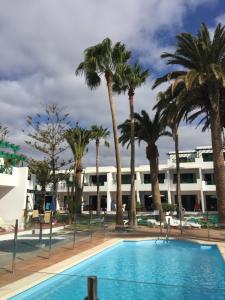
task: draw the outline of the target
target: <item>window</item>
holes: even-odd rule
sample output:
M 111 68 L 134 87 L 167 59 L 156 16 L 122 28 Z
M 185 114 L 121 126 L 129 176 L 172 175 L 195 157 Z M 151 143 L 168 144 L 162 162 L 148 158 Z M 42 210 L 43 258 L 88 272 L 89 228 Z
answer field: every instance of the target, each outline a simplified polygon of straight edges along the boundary
M 188 157 L 179 157 L 179 162 L 182 162 L 180 163 L 184 162 L 188 162 Z
M 159 183 L 164 183 L 165 177 L 165 173 L 160 173 L 158 176 Z
M 217 211 L 217 200 L 216 196 L 212 195 L 206 195 L 205 199 L 206 201 L 206 205 L 207 211 Z
M 107 175 L 99 175 L 99 185 L 101 186 L 105 185 L 104 184 L 107 180 Z M 94 175 L 92 176 L 91 177 L 91 184 L 93 185 L 97 185 L 97 177 L 98 176 Z
M 151 183 L 151 178 L 150 174 L 144 174 L 144 183 L 147 184 Z M 164 183 L 165 177 L 165 173 L 159 173 L 158 176 L 159 183 Z
M 183 195 L 181 196 L 182 204 L 183 208 L 187 211 L 194 211 L 196 200 L 197 202 L 197 196 L 195 195 Z M 178 204 L 178 199 L 176 194 L 175 197 L 175 203 Z
M 203 161 L 210 162 L 208 161 L 213 161 L 213 154 L 211 153 L 204 153 L 202 154 L 203 160 Z
M 196 174 L 194 173 L 184 173 L 182 174 L 181 174 L 180 178 L 180 182 L 183 183 L 196 183 L 197 181 Z M 177 174 L 174 174 L 173 179 L 173 183 L 176 183 L 177 181 Z
M 204 180 L 207 186 L 208 185 L 214 185 L 215 184 L 214 175 L 215 174 L 207 173 L 209 174 L 204 174 Z
M 151 181 L 150 174 L 144 174 L 144 183 L 147 184 L 151 183 Z

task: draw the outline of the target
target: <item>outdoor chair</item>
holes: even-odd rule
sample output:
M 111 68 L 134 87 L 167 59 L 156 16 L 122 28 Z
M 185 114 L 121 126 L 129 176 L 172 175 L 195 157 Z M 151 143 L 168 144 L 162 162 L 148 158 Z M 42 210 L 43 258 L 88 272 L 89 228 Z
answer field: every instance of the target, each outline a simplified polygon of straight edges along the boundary
M 32 215 L 32 221 L 35 222 L 39 222 L 39 211 L 37 210 L 33 210 Z
M 51 211 L 46 211 L 44 214 L 44 223 L 49 224 L 51 220 Z

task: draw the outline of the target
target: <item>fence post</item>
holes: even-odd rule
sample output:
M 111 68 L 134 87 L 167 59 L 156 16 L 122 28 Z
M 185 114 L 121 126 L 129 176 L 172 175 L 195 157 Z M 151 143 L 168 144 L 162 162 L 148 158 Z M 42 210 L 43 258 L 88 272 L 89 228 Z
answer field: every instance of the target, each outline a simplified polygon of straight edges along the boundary
M 103 225 L 104 239 L 105 241 L 106 235 L 106 230 L 105 219 L 106 215 L 104 211 L 103 221 L 102 224 Z
M 88 227 L 90 235 L 90 239 L 92 242 L 92 234 L 93 236 L 92 229 L 92 212 L 91 210 L 91 215 L 89 219 L 89 226 Z
M 207 211 L 207 227 L 208 237 L 208 241 L 210 239 L 210 235 L 209 222 L 208 209 Z
M 162 219 L 161 221 L 162 214 L 161 209 L 159 209 L 159 213 L 160 225 L 160 233 L 162 236 Z
M 52 243 L 52 226 L 53 216 L 51 211 L 50 220 L 50 229 L 49 244 L 49 259 L 51 255 Z
M 167 227 L 166 238 L 167 242 L 169 238 L 169 231 L 170 223 L 170 219 L 168 219 Z
M 40 218 L 39 223 L 39 243 L 43 242 L 42 241 L 42 221 Z
M 17 253 L 17 242 L 18 226 L 18 219 L 16 219 L 14 233 L 13 251 L 12 264 L 12 273 L 14 273 L 15 269 L 16 251 Z
M 182 210 L 179 211 L 180 219 L 180 230 L 182 236 L 183 233 L 182 220 Z
M 95 276 L 89 276 L 87 280 L 87 286 L 88 292 L 88 296 L 83 299 L 85 300 L 100 300 L 97 296 L 97 277 Z
M 76 222 L 74 219 L 74 224 L 73 237 L 73 250 L 75 248 L 76 236 Z

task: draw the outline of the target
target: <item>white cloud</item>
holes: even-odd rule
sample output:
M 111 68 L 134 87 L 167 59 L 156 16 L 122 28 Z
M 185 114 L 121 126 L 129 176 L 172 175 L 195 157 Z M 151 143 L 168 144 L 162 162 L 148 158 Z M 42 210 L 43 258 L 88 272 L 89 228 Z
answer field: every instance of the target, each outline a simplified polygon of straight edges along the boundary
M 152 65 L 153 69 L 160 70 L 165 67 L 159 57 L 162 51 L 170 49 L 170 45 L 164 45 L 163 33 L 172 34 L 183 25 L 183 19 L 188 10 L 194 10 L 201 4 L 214 2 L 214 0 L 170 0 L 116 0 L 112 1 L 108 0 L 62 0 L 22 0 L 18 1 L 4 0 L 1 3 L 0 18 L 0 47 L 1 51 L 0 70 L 0 93 L 1 121 L 11 128 L 11 139 L 23 145 L 24 151 L 31 153 L 24 144 L 24 136 L 21 132 L 25 125 L 26 116 L 41 110 L 41 104 L 49 102 L 55 102 L 65 107 L 75 121 L 79 120 L 82 125 L 97 123 L 107 127 L 111 127 L 111 120 L 106 89 L 104 84 L 95 91 L 88 90 L 83 79 L 74 75 L 75 68 L 83 58 L 83 50 L 87 47 L 96 43 L 108 36 L 115 42 L 121 40 L 138 55 L 141 62 Z M 136 91 L 135 98 L 136 112 L 145 109 L 151 113 L 157 91 L 151 91 L 152 77 L 148 83 Z M 129 116 L 127 95 L 115 96 L 119 123 Z M 104 157 L 104 164 L 114 164 L 114 150 L 112 146 L 110 150 L 102 150 Z M 173 148 L 172 143 L 162 140 L 159 145 L 162 154 Z M 200 139 L 205 136 L 196 131 L 196 140 L 192 134 L 189 138 L 192 146 L 200 145 Z M 93 146 L 86 158 L 88 164 L 94 164 Z M 145 162 L 145 153 L 141 154 L 141 149 L 137 151 L 138 157 L 137 162 Z M 129 162 L 129 153 L 123 149 L 123 159 L 125 165 Z M 184 131 L 184 136 L 188 134 L 188 127 Z M 180 144 L 186 145 L 186 138 Z

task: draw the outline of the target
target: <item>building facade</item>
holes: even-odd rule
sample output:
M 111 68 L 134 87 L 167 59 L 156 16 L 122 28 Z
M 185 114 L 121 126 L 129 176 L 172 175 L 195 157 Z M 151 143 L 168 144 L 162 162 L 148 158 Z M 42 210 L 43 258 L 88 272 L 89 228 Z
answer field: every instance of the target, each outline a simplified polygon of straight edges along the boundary
M 14 225 L 17 218 L 18 220 L 20 228 L 23 228 L 24 222 L 24 212 L 25 208 L 32 210 L 34 205 L 34 194 L 28 192 L 35 189 L 35 176 L 29 176 L 27 167 L 6 167 L 2 164 L 0 164 L 0 218 L 7 224 Z
M 216 188 L 214 178 L 212 155 L 212 151 L 211 147 L 198 147 L 194 150 L 190 151 L 180 151 L 179 155 L 181 175 L 181 191 L 183 207 L 188 211 L 192 212 L 200 208 L 203 212 L 208 211 L 217 211 L 217 207 Z M 176 163 L 175 152 L 169 152 L 167 163 L 159 165 L 159 184 L 162 203 L 177 203 L 176 186 Z M 102 210 L 109 211 L 115 210 L 116 192 L 116 168 L 112 166 L 107 167 L 99 167 L 99 174 L 101 206 Z M 153 209 L 151 190 L 150 168 L 149 165 L 144 165 L 135 168 L 135 182 L 136 198 L 139 208 L 144 211 L 149 211 Z M 97 206 L 97 200 L 96 171 L 95 167 L 88 167 L 84 169 L 83 178 L 84 185 L 83 192 L 83 210 L 96 210 Z M 128 210 L 129 207 L 130 193 L 130 168 L 122 168 L 122 200 Z M 58 209 L 63 210 L 66 208 L 66 202 L 68 196 L 66 182 L 59 182 L 58 189 L 57 203 Z

